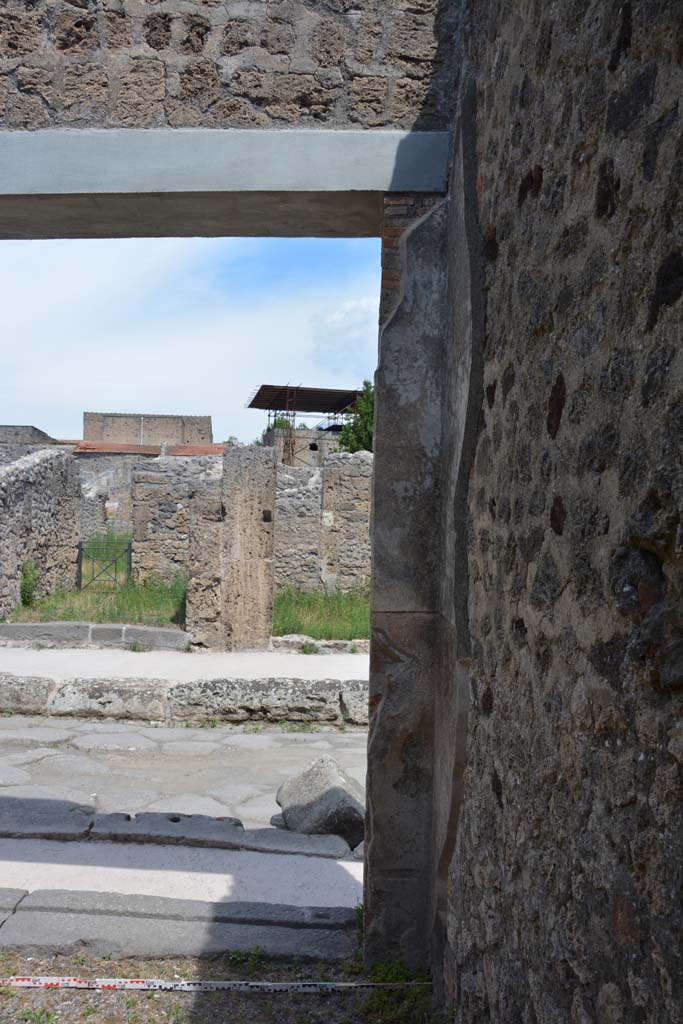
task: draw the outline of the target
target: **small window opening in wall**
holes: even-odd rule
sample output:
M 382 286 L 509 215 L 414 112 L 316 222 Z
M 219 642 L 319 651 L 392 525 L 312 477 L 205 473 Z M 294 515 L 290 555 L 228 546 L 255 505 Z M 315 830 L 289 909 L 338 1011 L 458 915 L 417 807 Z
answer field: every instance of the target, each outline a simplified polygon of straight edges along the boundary
M 314 442 L 309 445 L 309 450 L 313 452 L 317 452 L 319 449 L 319 447 L 317 443 Z
M 263 510 L 263 523 L 272 523 L 272 510 Z

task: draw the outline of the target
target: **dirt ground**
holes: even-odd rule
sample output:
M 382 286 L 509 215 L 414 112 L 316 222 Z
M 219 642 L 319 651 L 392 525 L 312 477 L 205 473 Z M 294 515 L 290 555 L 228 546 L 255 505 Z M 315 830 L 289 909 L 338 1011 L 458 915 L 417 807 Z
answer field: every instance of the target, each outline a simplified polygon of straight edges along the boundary
M 325 995 L 144 992 L 99 992 L 72 990 L 18 990 L 0 987 L 0 1024 L 81 1024 L 90 1020 L 95 1024 L 430 1024 L 436 1019 L 427 1011 L 428 995 L 425 991 L 405 997 L 386 993 L 370 997 L 366 993 Z M 0 979 L 15 976 L 71 976 L 87 978 L 108 977 L 129 977 L 180 980 L 215 980 L 282 981 L 305 980 L 356 981 L 365 979 L 358 959 L 339 966 L 288 963 L 274 965 L 263 962 L 256 952 L 200 960 L 123 961 L 101 960 L 84 954 L 41 959 L 20 957 L 11 953 L 0 953 Z

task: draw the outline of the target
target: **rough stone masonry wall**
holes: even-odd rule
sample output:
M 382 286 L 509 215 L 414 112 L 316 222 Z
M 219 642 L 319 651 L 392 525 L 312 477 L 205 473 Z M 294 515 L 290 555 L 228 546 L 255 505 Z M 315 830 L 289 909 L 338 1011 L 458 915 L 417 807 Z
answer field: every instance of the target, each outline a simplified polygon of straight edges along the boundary
M 321 469 L 277 465 L 277 492 L 274 545 L 274 573 L 276 590 L 287 586 L 303 590 L 329 589 L 345 591 L 369 586 L 371 561 L 370 530 L 370 499 L 373 459 L 369 452 L 351 454 L 345 453 L 327 456 Z
M 274 577 L 276 590 L 288 587 L 309 591 L 320 588 L 320 541 L 322 502 L 322 469 L 303 467 L 290 467 L 277 464 L 277 488 L 274 543 Z
M 320 544 L 320 577 L 323 587 L 329 590 L 348 591 L 369 586 L 371 561 L 370 528 L 370 503 L 373 467 L 373 455 L 367 451 L 353 454 L 341 453 L 328 456 L 323 464 L 322 485 L 322 506 Z
M 124 534 L 132 534 L 133 528 L 132 502 L 133 498 L 133 472 L 143 461 L 139 455 L 93 455 L 75 455 L 78 464 L 82 488 L 81 515 L 81 539 L 85 540 L 94 535 L 109 531 Z
M 153 576 L 171 579 L 177 576 L 187 576 L 190 570 L 190 503 L 209 503 L 220 495 L 222 468 L 222 458 L 212 456 L 197 457 L 164 457 L 146 460 L 133 471 L 132 501 L 133 511 L 133 564 L 135 577 L 140 580 Z
M 286 127 L 296 125 L 343 127 L 412 127 L 417 118 L 424 129 L 445 126 L 448 121 L 446 82 L 451 70 L 439 63 L 438 40 L 447 33 L 449 16 L 436 21 L 437 0 L 398 0 L 390 5 L 381 0 L 330 0 L 283 0 L 269 3 L 250 0 L 113 0 L 104 4 L 93 0 L 5 0 L 0 11 L 0 124 L 9 129 L 37 129 L 49 127 Z
M 469 500 L 469 611 L 473 642 L 472 701 L 462 817 L 450 874 L 446 974 L 460 1022 L 679 1023 L 683 1018 L 683 409 L 683 22 L 680 4 L 665 0 L 466 3 L 466 50 L 476 89 L 476 115 L 465 118 L 465 131 L 476 132 L 478 214 L 486 259 L 486 324 L 480 430 Z
M 37 566 L 37 596 L 42 597 L 61 587 L 75 586 L 80 494 L 77 468 L 70 453 L 43 450 L 24 457 L 0 469 L 0 619 L 11 614 L 20 601 L 21 572 L 23 564 L 30 559 Z

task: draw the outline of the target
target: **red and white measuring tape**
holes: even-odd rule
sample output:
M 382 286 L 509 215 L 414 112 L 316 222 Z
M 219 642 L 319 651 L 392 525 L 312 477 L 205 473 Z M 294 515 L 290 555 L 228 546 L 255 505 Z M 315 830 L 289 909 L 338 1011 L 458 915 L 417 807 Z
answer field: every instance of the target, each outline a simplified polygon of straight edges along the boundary
M 218 992 L 316 994 L 350 993 L 367 990 L 380 990 L 391 991 L 414 988 L 430 988 L 430 982 L 377 983 L 367 982 L 270 982 L 226 981 L 183 981 L 152 979 L 132 979 L 110 978 L 86 979 L 71 977 L 17 977 L 0 978 L 0 988 L 23 989 L 73 989 L 107 991 L 151 991 L 196 992 Z

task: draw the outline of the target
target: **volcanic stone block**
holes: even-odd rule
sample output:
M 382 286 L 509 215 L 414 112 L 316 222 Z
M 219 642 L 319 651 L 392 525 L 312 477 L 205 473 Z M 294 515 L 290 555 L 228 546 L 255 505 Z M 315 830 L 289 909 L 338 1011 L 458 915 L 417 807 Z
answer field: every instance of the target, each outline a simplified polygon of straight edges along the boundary
M 277 792 L 277 802 L 281 806 L 285 825 L 291 831 L 313 835 L 328 834 L 342 836 L 352 848 L 358 846 L 364 837 L 365 795 L 361 786 L 353 779 L 330 757 L 323 757 L 311 765 L 302 773 L 284 783 Z

